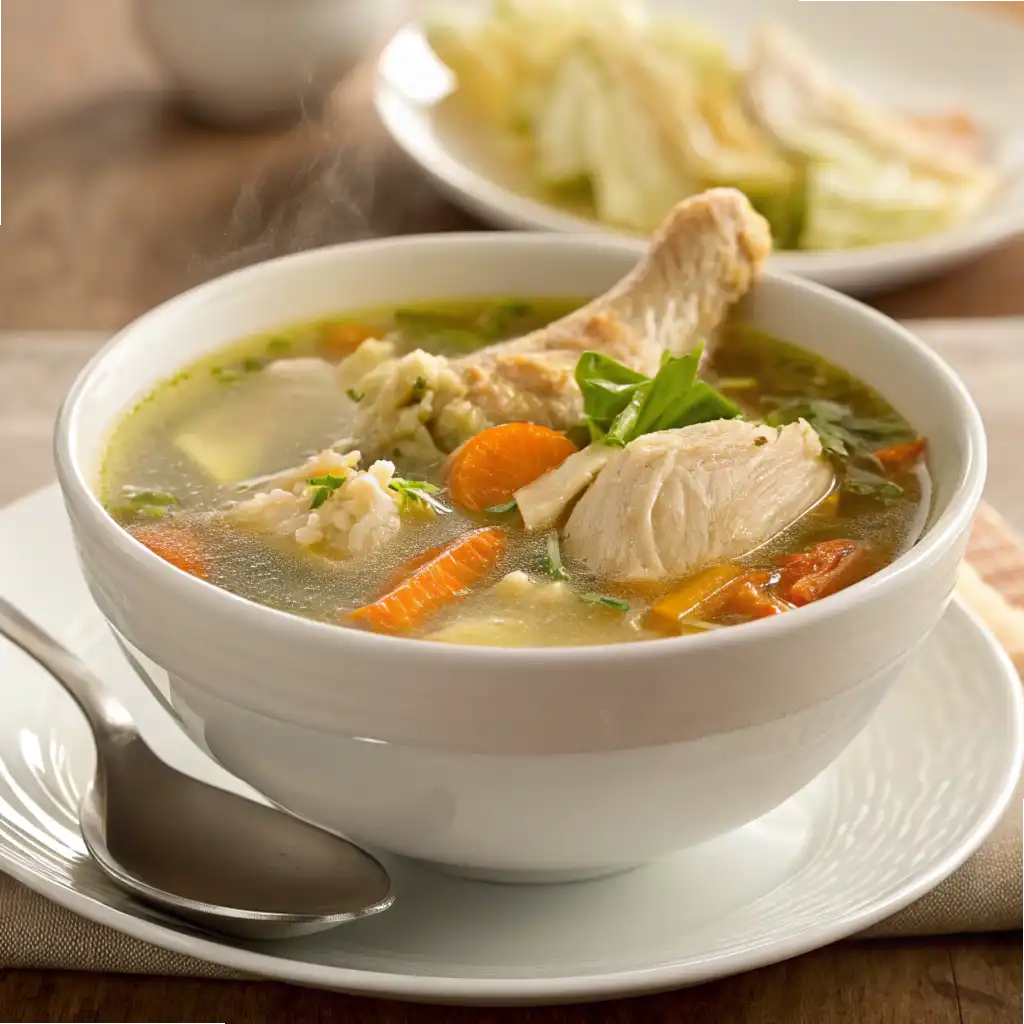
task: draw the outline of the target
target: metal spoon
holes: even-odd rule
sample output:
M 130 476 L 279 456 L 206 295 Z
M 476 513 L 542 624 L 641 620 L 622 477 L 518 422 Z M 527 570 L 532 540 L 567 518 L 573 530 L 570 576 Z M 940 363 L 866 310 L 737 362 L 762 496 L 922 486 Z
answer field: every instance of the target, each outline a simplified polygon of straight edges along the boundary
M 82 661 L 0 597 L 0 632 L 45 668 L 72 696 L 91 725 L 97 753 L 96 775 L 79 802 L 80 829 L 87 848 L 101 869 L 119 886 L 152 905 L 216 931 L 249 939 L 276 939 L 312 933 L 386 910 L 394 900 L 390 879 L 380 863 L 350 842 L 284 813 L 198 781 L 164 764 L 143 741 L 126 709 Z

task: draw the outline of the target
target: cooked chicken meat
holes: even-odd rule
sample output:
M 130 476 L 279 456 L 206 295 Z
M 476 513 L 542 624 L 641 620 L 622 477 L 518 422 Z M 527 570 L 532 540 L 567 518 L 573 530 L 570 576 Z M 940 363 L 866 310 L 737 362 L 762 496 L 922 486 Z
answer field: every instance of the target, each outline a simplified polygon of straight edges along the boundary
M 730 307 L 751 288 L 771 250 L 770 228 L 741 192 L 731 189 L 714 189 L 680 203 L 653 237 L 648 256 L 611 290 L 570 315 L 527 336 L 485 348 L 452 364 L 468 385 L 468 399 L 491 422 L 526 420 L 565 430 L 580 420 L 581 397 L 573 376 L 581 352 L 596 349 L 641 372 L 653 375 L 665 350 L 679 356 L 720 325 Z
M 653 375 L 663 352 L 681 354 L 720 325 L 731 306 L 745 294 L 758 277 L 772 248 L 769 226 L 740 191 L 717 188 L 681 202 L 655 234 L 647 257 L 607 293 L 566 317 L 524 337 L 487 347 L 454 361 L 430 355 L 438 388 L 429 386 L 418 395 L 411 392 L 411 381 L 425 379 L 418 352 L 376 365 L 364 400 L 350 441 L 378 451 L 381 438 L 398 445 L 419 428 L 426 427 L 441 450 L 450 450 L 484 426 L 513 421 L 529 421 L 564 430 L 580 421 L 583 402 L 573 374 L 582 351 L 598 350 L 640 371 Z M 378 387 L 378 382 L 398 379 L 403 385 Z M 405 363 L 418 363 L 415 372 L 405 372 Z
M 649 581 L 686 576 L 713 562 L 739 557 L 766 543 L 825 497 L 833 486 L 833 472 L 814 430 L 803 420 L 778 428 L 736 420 L 719 420 L 684 428 L 640 436 L 611 458 L 573 509 L 564 532 L 564 550 L 569 557 L 581 560 L 599 578 L 626 581 Z

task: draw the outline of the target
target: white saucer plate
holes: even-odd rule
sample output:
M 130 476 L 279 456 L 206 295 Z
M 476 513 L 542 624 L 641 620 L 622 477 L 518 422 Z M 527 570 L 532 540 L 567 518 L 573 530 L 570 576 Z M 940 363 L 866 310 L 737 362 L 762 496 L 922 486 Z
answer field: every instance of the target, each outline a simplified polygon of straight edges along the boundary
M 117 890 L 89 862 L 77 831 L 75 806 L 94 763 L 90 738 L 80 712 L 47 676 L 13 647 L 0 641 L 0 868 L 42 894 L 89 918 L 151 943 L 257 975 L 369 995 L 420 1001 L 487 1004 L 523 1004 L 612 998 L 693 984 L 782 960 L 857 932 L 904 907 L 946 877 L 978 847 L 1004 810 L 1020 772 L 1024 731 L 1021 689 L 1012 665 L 985 629 L 955 603 L 866 730 L 828 771 L 778 809 L 742 829 L 637 871 L 594 882 L 534 887 L 501 886 L 449 878 L 410 863 L 390 860 L 399 898 L 389 913 L 304 940 L 251 945 L 213 938 L 145 907 Z M 177 767 L 240 792 L 250 792 L 202 756 L 127 664 L 85 590 L 59 494 L 51 487 L 0 512 L 0 590 L 110 680 L 157 751 Z
M 740 57 L 753 31 L 766 21 L 789 26 L 842 76 L 897 108 L 924 112 L 960 109 L 975 115 L 992 140 L 992 159 L 1008 182 L 985 212 L 958 228 L 917 241 L 846 250 L 780 253 L 773 257 L 773 266 L 853 294 L 866 294 L 936 274 L 988 250 L 1024 230 L 1024 131 L 1019 113 L 1019 97 L 1024 95 L 1024 29 L 1004 16 L 976 14 L 955 4 L 877 4 L 809 3 L 798 0 L 718 0 L 714 5 L 690 0 L 650 0 L 652 7 L 694 18 L 733 42 Z M 381 55 L 375 87 L 375 102 L 380 119 L 397 143 L 452 200 L 499 228 L 602 233 L 641 253 L 646 241 L 556 208 L 540 198 L 523 169 L 510 164 L 484 132 L 444 99 L 451 89 L 451 77 L 427 46 L 419 26 L 412 24 L 399 31 Z

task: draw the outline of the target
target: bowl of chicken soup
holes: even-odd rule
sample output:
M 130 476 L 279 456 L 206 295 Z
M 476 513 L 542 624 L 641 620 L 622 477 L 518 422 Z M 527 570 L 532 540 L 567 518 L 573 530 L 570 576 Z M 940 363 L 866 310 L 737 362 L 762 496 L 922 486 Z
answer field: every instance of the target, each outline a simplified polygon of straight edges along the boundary
M 235 272 L 163 304 L 122 331 L 81 374 L 59 415 L 57 469 L 89 588 L 110 625 L 152 670 L 188 734 L 212 758 L 282 807 L 364 844 L 470 876 L 523 882 L 586 878 L 632 867 L 754 820 L 807 786 L 853 741 L 947 605 L 985 475 L 985 439 L 978 414 L 960 381 L 939 358 L 897 323 L 824 287 L 762 270 L 771 245 L 766 224 L 737 191 L 716 190 L 681 203 L 655 235 L 642 262 L 599 238 L 509 233 L 404 237 L 318 249 Z

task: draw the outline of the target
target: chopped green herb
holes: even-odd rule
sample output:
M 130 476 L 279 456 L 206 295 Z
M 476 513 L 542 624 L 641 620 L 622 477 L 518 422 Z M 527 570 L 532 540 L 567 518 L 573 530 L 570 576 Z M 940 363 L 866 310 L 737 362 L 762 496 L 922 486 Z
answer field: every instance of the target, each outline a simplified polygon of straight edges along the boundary
M 274 355 L 281 355 L 290 351 L 292 346 L 289 339 L 281 337 L 275 337 L 268 341 L 266 347 L 267 352 Z
M 450 510 L 441 502 L 432 496 L 440 492 L 440 488 L 435 485 L 425 481 L 410 480 L 394 476 L 387 486 L 399 495 L 400 503 L 400 508 L 403 512 L 408 509 L 410 505 L 419 505 L 442 515 Z
M 364 393 L 359 391 L 354 388 L 349 388 L 346 392 L 347 396 L 355 403 L 360 403 L 365 396 Z
M 877 444 L 878 440 L 912 436 L 912 432 L 906 424 L 894 418 L 886 419 L 854 416 L 849 406 L 832 400 L 817 399 L 785 402 L 768 412 L 764 417 L 766 424 L 779 426 L 805 419 L 818 434 L 825 449 L 836 456 L 847 457 L 856 453 L 869 453 Z
M 316 510 L 326 502 L 330 497 L 345 481 L 348 477 L 329 474 L 317 477 L 309 478 L 307 482 L 314 490 L 309 510 Z
M 859 461 L 851 461 L 846 466 L 841 485 L 842 489 L 855 494 L 876 498 L 884 503 L 889 503 L 900 499 L 903 494 L 903 487 L 879 473 L 866 467 Z
M 588 593 L 579 595 L 581 600 L 586 603 L 602 605 L 624 613 L 629 611 L 630 607 L 628 603 L 615 598 L 597 593 Z
M 555 580 L 565 580 L 569 578 L 562 562 L 558 537 L 557 533 L 551 532 L 546 539 L 546 548 L 543 563 L 544 571 Z
M 412 394 L 414 398 L 420 398 L 427 392 L 427 380 L 422 376 L 417 376 L 412 387 Z
M 769 440 L 765 437 L 759 435 L 754 438 L 754 445 L 759 447 L 767 444 Z
M 247 357 L 238 364 L 230 366 L 216 366 L 211 369 L 212 375 L 223 383 L 233 383 L 238 381 L 244 374 L 262 371 L 266 364 L 266 360 L 254 357 Z
M 127 518 L 138 516 L 153 519 L 161 519 L 167 515 L 171 506 L 178 505 L 178 499 L 170 493 L 150 490 L 141 490 L 127 486 L 122 488 L 119 503 L 107 509 L 117 518 Z
M 686 356 L 674 357 L 666 352 L 655 378 L 649 378 L 600 353 L 586 352 L 581 355 L 575 375 L 584 399 L 585 422 L 593 440 L 620 447 L 644 434 L 687 426 L 718 419 L 731 419 L 740 415 L 738 407 L 705 382 L 696 378 L 703 345 L 699 345 Z
M 489 507 L 484 509 L 485 512 L 493 514 L 501 514 L 513 511 L 517 508 L 517 504 L 514 499 L 504 504 Z

